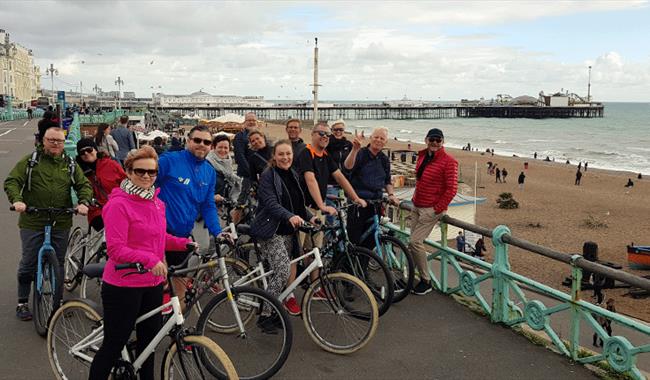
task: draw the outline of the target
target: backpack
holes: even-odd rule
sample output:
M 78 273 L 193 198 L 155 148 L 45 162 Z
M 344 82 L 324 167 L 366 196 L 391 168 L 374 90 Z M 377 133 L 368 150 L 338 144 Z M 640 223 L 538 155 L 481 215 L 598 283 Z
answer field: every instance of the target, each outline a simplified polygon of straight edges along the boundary
M 33 168 L 38 164 L 39 160 L 39 151 L 34 151 L 31 155 L 30 159 L 29 159 L 26 171 L 27 179 L 27 190 L 31 192 L 31 179 Z M 74 174 L 76 169 L 77 164 L 73 158 L 67 155 L 65 155 L 68 162 L 68 170 L 70 177 L 72 186 L 74 186 L 76 182 L 74 178 Z

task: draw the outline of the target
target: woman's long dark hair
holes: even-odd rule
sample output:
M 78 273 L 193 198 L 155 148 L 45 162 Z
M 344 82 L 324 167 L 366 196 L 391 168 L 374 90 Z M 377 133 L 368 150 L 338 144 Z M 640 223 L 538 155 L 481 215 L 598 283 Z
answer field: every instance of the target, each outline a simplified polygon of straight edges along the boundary
M 106 123 L 100 123 L 97 127 L 97 131 L 94 137 L 95 143 L 99 146 L 101 146 L 104 138 L 105 138 L 105 130 L 110 126 Z

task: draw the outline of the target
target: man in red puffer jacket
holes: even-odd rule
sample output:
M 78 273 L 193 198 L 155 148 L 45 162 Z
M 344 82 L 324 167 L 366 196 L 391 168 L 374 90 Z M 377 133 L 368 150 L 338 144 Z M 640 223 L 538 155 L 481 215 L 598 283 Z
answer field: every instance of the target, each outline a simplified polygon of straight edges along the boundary
M 419 151 L 416 167 L 416 185 L 412 201 L 414 206 L 411 216 L 411 233 L 409 246 L 420 274 L 420 282 L 414 287 L 413 292 L 418 295 L 423 295 L 431 292 L 432 288 L 424 241 L 429 236 L 435 225 L 445 213 L 457 192 L 458 164 L 456 160 L 444 150 L 444 135 L 440 129 L 435 128 L 428 131 L 426 138 L 427 148 Z

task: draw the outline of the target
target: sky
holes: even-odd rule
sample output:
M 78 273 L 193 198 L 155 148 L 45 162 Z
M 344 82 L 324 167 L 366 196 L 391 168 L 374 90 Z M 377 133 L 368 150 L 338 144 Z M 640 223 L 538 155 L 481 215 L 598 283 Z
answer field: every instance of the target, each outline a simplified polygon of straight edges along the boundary
M 118 90 L 115 81 L 119 75 L 123 82 L 122 91 L 134 91 L 138 97 L 150 97 L 152 92 L 187 94 L 200 90 L 220 95 L 262 95 L 269 101 L 312 98 L 314 37 L 318 37 L 320 100 L 391 100 L 403 98 L 429 100 L 491 99 L 500 94 L 537 96 L 539 92 L 552 93 L 563 89 L 585 97 L 591 65 L 592 98 L 597 101 L 650 101 L 650 3 L 646 0 L 586 1 L 308 1 L 201 2 L 176 0 L 160 2 L 44 1 L 0 1 L 0 28 L 11 34 L 11 40 L 33 50 L 36 63 L 41 67 L 43 87 L 51 88 L 51 79 L 44 74 L 51 63 L 58 71 L 53 87 L 59 90 L 78 90 L 81 80 L 85 94 L 97 85 L 104 91 Z

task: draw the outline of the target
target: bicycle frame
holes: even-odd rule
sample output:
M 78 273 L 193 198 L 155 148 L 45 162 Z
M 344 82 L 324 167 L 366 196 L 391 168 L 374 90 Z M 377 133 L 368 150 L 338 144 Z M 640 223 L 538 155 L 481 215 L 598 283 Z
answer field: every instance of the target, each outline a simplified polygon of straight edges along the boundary
M 278 297 L 279 301 L 284 301 L 310 274 L 314 270 L 318 268 L 322 268 L 323 264 L 319 248 L 315 248 L 311 251 L 306 253 L 290 262 L 292 264 L 296 263 L 305 258 L 310 256 L 314 256 L 312 263 L 305 268 L 302 272 Z M 262 280 L 265 289 L 267 288 L 268 284 L 265 278 L 271 275 L 274 271 L 265 271 L 264 267 L 262 262 L 259 262 L 253 271 L 250 272 L 236 281 L 232 286 L 244 286 L 259 280 Z
M 136 373 L 137 373 L 144 363 L 164 338 L 177 326 L 182 326 L 185 320 L 182 313 L 178 296 L 174 296 L 166 303 L 153 310 L 152 310 L 141 316 L 136 321 L 136 325 L 149 318 L 162 312 L 162 310 L 171 306 L 173 310 L 173 315 L 163 326 L 149 344 L 135 360 L 132 364 Z M 104 326 L 102 324 L 79 342 L 69 349 L 69 353 L 73 356 L 84 360 L 91 364 L 93 358 L 83 353 L 83 351 L 90 347 L 95 352 L 99 349 L 99 345 L 103 339 L 103 332 Z M 130 362 L 130 359 L 126 345 L 122 350 L 121 356 L 124 361 Z
M 85 264 L 96 255 L 98 251 L 101 244 L 105 242 L 105 237 L 104 230 L 99 231 L 94 233 L 91 227 L 89 227 L 89 231 L 83 235 L 79 245 L 66 260 L 71 264 L 77 276 Z M 81 268 L 72 260 L 72 258 L 77 250 L 82 250 L 82 257 Z M 94 252 L 87 260 L 86 258 L 87 252 Z
M 54 248 L 51 244 L 51 235 L 52 225 L 49 224 L 45 226 L 45 231 L 44 241 L 38 253 L 38 260 L 36 282 L 36 288 L 39 294 L 42 293 L 42 283 L 43 273 L 42 262 L 42 258 L 45 252 L 49 251 L 53 252 L 56 257 L 56 252 Z M 52 276 L 53 291 L 56 291 L 57 287 L 56 280 L 56 276 Z

